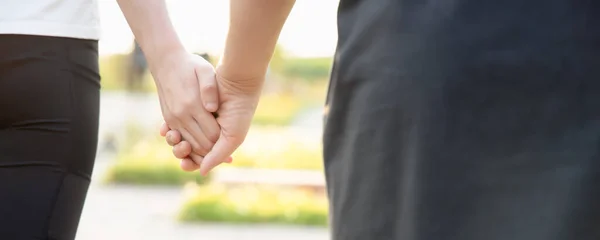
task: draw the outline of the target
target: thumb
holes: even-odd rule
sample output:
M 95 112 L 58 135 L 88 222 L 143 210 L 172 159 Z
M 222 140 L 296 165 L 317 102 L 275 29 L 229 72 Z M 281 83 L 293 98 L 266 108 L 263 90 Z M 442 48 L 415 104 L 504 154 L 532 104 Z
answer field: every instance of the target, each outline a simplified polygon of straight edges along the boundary
M 200 169 L 200 173 L 205 176 L 210 171 L 214 168 L 220 164 L 224 162 L 230 162 L 230 157 L 240 144 L 237 143 L 231 139 L 221 134 L 219 138 L 212 149 L 204 158 L 201 164 Z
M 219 100 L 218 95 L 218 91 L 216 77 L 213 69 L 210 73 L 206 73 L 207 70 L 203 70 L 198 68 L 197 67 L 195 71 L 198 82 L 199 80 L 200 94 L 201 100 L 205 109 L 210 112 L 215 112 L 218 110 Z

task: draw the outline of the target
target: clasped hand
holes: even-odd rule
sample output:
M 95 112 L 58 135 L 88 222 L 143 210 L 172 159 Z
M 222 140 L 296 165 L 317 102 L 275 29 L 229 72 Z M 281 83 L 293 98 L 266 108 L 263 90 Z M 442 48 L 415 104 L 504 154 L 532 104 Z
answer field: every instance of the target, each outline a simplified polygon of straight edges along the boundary
M 161 129 L 161 135 L 166 137 L 167 143 L 173 147 L 173 154 L 181 160 L 180 166 L 183 170 L 188 171 L 200 170 L 201 174 L 205 175 L 215 167 L 224 162 L 231 162 L 231 155 L 243 142 L 246 136 L 259 99 L 261 86 L 256 86 L 245 84 L 240 84 L 225 77 L 227 73 L 221 73 L 205 60 L 199 56 L 187 53 L 175 53 L 161 61 L 156 68 L 149 66 L 157 84 L 161 108 L 165 123 Z

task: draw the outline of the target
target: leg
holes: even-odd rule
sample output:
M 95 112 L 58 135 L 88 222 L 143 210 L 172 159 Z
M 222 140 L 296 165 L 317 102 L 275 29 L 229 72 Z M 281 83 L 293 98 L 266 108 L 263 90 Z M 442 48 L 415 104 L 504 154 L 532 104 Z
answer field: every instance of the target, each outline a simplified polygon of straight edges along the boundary
M 96 152 L 99 108 L 99 85 L 97 45 L 95 41 L 33 36 L 9 35 L 0 35 L 0 87 L 0 191 L 2 195 L 0 201 L 0 239 L 10 239 L 21 240 L 38 239 L 67 240 L 74 239 L 89 184 Z

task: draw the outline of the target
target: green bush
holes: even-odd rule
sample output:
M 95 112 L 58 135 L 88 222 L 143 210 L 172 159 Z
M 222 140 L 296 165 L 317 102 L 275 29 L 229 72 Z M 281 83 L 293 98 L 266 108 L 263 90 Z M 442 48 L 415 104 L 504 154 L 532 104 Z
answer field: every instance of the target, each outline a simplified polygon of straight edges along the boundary
M 311 82 L 327 79 L 330 74 L 331 69 L 332 65 L 332 58 L 293 58 L 286 60 L 283 64 L 283 75 L 290 78 L 297 79 L 302 79 Z
M 262 96 L 253 119 L 253 124 L 260 125 L 267 125 L 282 126 L 289 125 L 298 115 L 301 111 L 307 107 L 307 104 L 297 97 L 292 95 L 284 94 L 274 94 Z
M 181 185 L 188 182 L 194 182 L 201 184 L 206 182 L 209 178 L 200 176 L 198 172 L 185 172 L 179 168 L 179 160 L 173 157 L 169 146 L 164 143 L 157 140 L 151 141 L 146 140 L 139 142 L 130 149 L 119 155 L 115 164 L 107 172 L 105 178 L 106 182 L 111 183 L 126 184 L 149 185 Z
M 287 189 L 281 189 L 273 187 L 268 187 L 248 186 L 228 188 L 221 186 L 208 185 L 210 186 L 201 186 L 191 199 L 186 202 L 180 212 L 180 220 L 187 222 L 216 222 L 239 223 L 266 223 L 299 225 L 322 226 L 326 226 L 328 222 L 328 208 L 327 199 L 323 196 L 307 191 Z
M 191 173 L 182 171 L 177 164 L 173 164 L 155 163 L 151 161 L 141 162 L 127 161 L 125 162 L 119 162 L 110 169 L 107 174 L 107 182 L 112 183 L 142 185 L 181 185 L 188 182 L 195 182 L 199 184 L 205 183 L 208 179 L 205 177 L 201 177 L 198 172 Z

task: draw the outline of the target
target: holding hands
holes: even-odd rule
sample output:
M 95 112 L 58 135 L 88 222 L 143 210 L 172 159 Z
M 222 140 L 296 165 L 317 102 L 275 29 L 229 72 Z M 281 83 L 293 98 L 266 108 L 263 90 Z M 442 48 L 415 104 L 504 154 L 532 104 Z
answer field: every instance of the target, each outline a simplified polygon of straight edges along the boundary
M 215 94 L 205 94 L 204 90 L 201 93 L 203 100 L 206 95 L 213 96 L 218 96 L 218 106 L 216 122 L 220 128 L 215 129 L 220 131 L 214 145 L 201 161 L 196 161 L 194 156 L 199 155 L 188 140 L 188 138 L 178 129 L 173 127 L 168 122 L 161 127 L 161 135 L 166 137 L 167 143 L 173 147 L 173 154 L 178 158 L 182 159 L 181 166 L 182 170 L 191 171 L 200 169 L 201 174 L 205 175 L 216 166 L 223 162 L 231 162 L 231 156 L 236 149 L 242 144 L 248 132 L 255 111 L 258 103 L 262 86 L 262 81 L 249 81 L 245 79 L 241 81 L 234 81 L 227 78 L 227 73 L 218 69 L 216 77 L 216 83 Z M 206 80 L 197 78 L 201 82 Z
M 217 110 L 219 102 L 215 77 L 215 71 L 212 65 L 199 56 L 182 51 L 169 54 L 154 65 L 149 66 L 154 77 L 158 91 L 162 113 L 167 126 L 177 130 L 177 134 L 171 138 L 175 140 L 183 138 L 187 141 L 177 148 L 190 149 L 190 153 L 185 157 L 182 163 L 182 168 L 190 169 L 200 164 L 213 147 L 220 135 L 220 127 L 212 113 Z
M 230 1 L 229 10 L 229 29 L 221 62 L 216 70 L 205 60 L 199 56 L 187 53 L 176 33 L 169 16 L 165 0 L 118 0 L 119 5 L 147 59 L 158 90 L 161 108 L 166 124 L 161 130 L 161 134 L 165 135 L 169 144 L 173 146 L 174 155 L 181 159 L 181 168 L 188 171 L 200 169 L 201 174 L 206 174 L 213 168 L 223 162 L 231 161 L 230 156 L 244 141 L 257 106 L 267 68 L 282 28 L 294 4 L 294 0 L 275 1 L 271 0 L 237 1 Z

